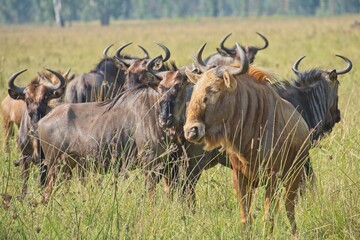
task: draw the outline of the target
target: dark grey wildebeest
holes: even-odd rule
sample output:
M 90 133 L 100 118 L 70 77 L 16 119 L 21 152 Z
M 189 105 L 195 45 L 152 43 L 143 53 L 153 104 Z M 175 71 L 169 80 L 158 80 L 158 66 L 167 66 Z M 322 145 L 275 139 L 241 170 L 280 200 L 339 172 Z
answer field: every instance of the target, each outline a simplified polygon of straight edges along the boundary
M 189 82 L 183 69 L 179 69 L 175 68 L 171 70 L 153 70 L 153 62 L 157 62 L 157 59 L 153 59 L 147 64 L 148 71 L 160 80 L 158 90 L 160 95 L 158 119 L 160 125 L 165 132 L 167 132 L 173 142 L 177 144 L 179 149 L 178 156 L 180 159 L 182 167 L 185 169 L 185 175 L 181 185 L 183 186 L 182 193 L 191 198 L 191 203 L 195 203 L 195 187 L 203 171 L 204 170 L 209 169 L 215 166 L 219 163 L 230 168 L 232 167 L 225 154 L 221 153 L 217 150 L 213 150 L 209 152 L 205 152 L 201 145 L 196 145 L 185 140 L 183 133 L 183 127 L 185 119 L 185 113 L 186 105 L 190 99 L 194 85 Z
M 217 48 L 217 53 L 212 54 L 206 58 L 205 58 L 204 62 L 207 66 L 228 65 L 233 64 L 238 57 L 238 55 L 235 44 L 232 48 L 228 48 L 224 46 L 225 41 L 231 36 L 231 33 L 224 37 L 220 44 L 220 48 Z M 258 51 L 265 49 L 268 47 L 269 43 L 266 37 L 263 35 L 257 32 L 257 34 L 265 41 L 264 46 L 260 47 L 252 46 L 241 46 L 245 53 L 250 63 L 254 63 L 253 62 Z
M 299 111 L 309 127 L 312 131 L 312 139 L 314 144 L 316 145 L 319 138 L 332 131 L 333 127 L 341 120 L 340 113 L 338 106 L 338 89 L 339 85 L 338 76 L 349 72 L 352 68 L 352 62 L 347 58 L 340 55 L 335 55 L 347 62 L 347 67 L 340 71 L 335 69 L 331 70 L 312 69 L 308 71 L 301 72 L 297 69 L 301 61 L 305 56 L 298 59 L 293 66 L 293 70 L 298 77 L 292 81 L 285 81 L 273 84 L 278 94 L 283 98 L 287 100 Z M 306 171 L 308 176 L 313 176 L 313 171 L 309 160 L 305 165 Z
M 43 198 L 46 202 L 51 194 L 56 178 L 60 171 L 71 177 L 72 168 L 78 165 L 86 168 L 88 156 L 93 158 L 96 166 L 107 171 L 114 161 L 120 168 L 130 168 L 139 164 L 144 171 L 149 191 L 153 193 L 154 187 L 160 176 L 167 175 L 168 168 L 165 163 L 168 156 L 168 147 L 166 143 L 166 136 L 160 127 L 157 118 L 159 94 L 155 85 L 149 84 L 149 80 L 144 82 L 140 82 L 117 95 L 114 99 L 99 103 L 94 102 L 78 104 L 64 104 L 59 106 L 38 122 L 38 134 L 43 152 L 42 156 L 48 167 Z M 138 77 L 145 76 L 146 69 L 145 60 L 139 59 L 134 61 L 127 71 L 127 81 L 135 79 L 130 75 L 134 74 Z

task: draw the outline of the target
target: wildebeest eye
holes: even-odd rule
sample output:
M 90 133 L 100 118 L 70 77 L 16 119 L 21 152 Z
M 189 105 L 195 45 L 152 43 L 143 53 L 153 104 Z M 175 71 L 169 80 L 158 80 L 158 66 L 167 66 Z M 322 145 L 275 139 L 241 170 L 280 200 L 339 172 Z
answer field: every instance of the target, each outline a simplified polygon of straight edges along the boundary
M 210 86 L 206 88 L 206 93 L 211 93 L 209 94 L 213 93 L 212 94 L 220 92 L 219 91 L 219 89 L 212 87 L 211 88 Z

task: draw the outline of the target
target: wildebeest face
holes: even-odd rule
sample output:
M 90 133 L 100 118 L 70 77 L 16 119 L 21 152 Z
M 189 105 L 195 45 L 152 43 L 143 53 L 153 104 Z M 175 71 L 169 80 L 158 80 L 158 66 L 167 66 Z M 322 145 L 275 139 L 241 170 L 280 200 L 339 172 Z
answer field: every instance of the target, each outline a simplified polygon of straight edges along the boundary
M 64 93 L 65 83 L 65 79 L 68 75 L 69 71 L 63 76 L 59 73 L 49 69 L 47 69 L 50 73 L 54 75 L 59 81 L 57 84 L 53 85 L 48 75 L 39 73 L 40 80 L 34 79 L 28 86 L 24 87 L 19 87 L 14 84 L 15 78 L 26 70 L 18 72 L 11 76 L 8 82 L 9 87 L 8 92 L 9 96 L 15 99 L 19 99 L 23 100 L 26 104 L 27 110 L 32 124 L 36 123 L 46 114 L 49 107 L 48 105 L 50 100 L 55 98 L 59 98 Z
M 338 92 L 339 82 L 337 78 L 337 74 L 335 69 L 332 72 L 326 73 L 324 77 L 329 87 L 328 95 L 327 98 L 327 102 L 329 111 L 327 113 L 325 117 L 324 124 L 324 132 L 330 132 L 336 123 L 340 122 L 341 118 L 340 113 L 340 111 L 338 107 Z
M 229 91 L 233 91 L 236 86 L 236 81 L 231 75 L 226 72 L 220 73 L 218 68 L 213 68 L 201 75 L 191 74 L 190 72 L 186 72 L 191 81 L 196 82 L 186 114 L 186 123 L 184 127 L 185 137 L 188 141 L 199 143 L 203 143 L 207 135 L 216 135 L 222 127 L 224 119 L 227 119 L 227 108 L 223 106 L 225 101 L 223 101 Z M 207 149 L 206 144 L 204 149 Z
M 159 81 L 155 79 L 152 75 L 147 72 L 146 69 L 147 60 L 135 60 L 126 71 L 127 78 L 126 81 L 126 88 L 131 88 L 129 87 L 135 86 L 139 84 L 151 84 L 156 85 L 160 82 Z
M 169 128 L 174 126 L 175 124 L 179 123 L 182 115 L 185 110 L 186 100 L 186 88 L 187 84 L 186 77 L 178 71 L 174 72 L 168 71 L 163 77 L 163 78 L 159 84 L 158 90 L 160 94 L 160 99 L 159 106 L 160 104 L 159 121 L 161 127 Z

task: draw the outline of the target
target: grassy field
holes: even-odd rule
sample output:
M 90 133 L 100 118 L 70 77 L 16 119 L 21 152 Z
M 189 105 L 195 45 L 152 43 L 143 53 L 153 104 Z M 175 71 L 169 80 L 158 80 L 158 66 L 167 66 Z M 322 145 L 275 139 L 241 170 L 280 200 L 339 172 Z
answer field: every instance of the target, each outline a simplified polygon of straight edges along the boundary
M 317 176 L 316 188 L 300 198 L 297 207 L 297 220 L 300 239 L 360 239 L 360 233 L 360 81 L 360 28 L 350 28 L 353 19 L 359 20 L 360 15 L 324 18 L 260 18 L 242 19 L 234 18 L 187 20 L 139 21 L 114 22 L 110 27 L 100 27 L 95 24 L 75 24 L 71 27 L 62 29 L 49 26 L 0 26 L 0 97 L 4 98 L 7 91 L 7 79 L 15 72 L 26 68 L 30 70 L 22 75 L 19 82 L 25 84 L 38 72 L 46 67 L 64 71 L 70 67 L 75 74 L 89 71 L 101 58 L 103 49 L 113 42 L 116 47 L 129 42 L 135 42 L 124 52 L 136 55 L 143 54 L 135 45 L 142 44 L 154 58 L 163 51 L 153 41 L 161 42 L 171 50 L 173 60 L 180 66 L 192 63 L 191 57 L 204 42 L 209 42 L 204 54 L 212 54 L 225 34 L 232 32 L 228 45 L 236 41 L 244 45 L 263 45 L 262 40 L 255 34 L 256 30 L 268 37 L 270 43 L 269 48 L 258 53 L 255 61 L 257 65 L 269 68 L 285 79 L 294 77 L 291 68 L 294 61 L 303 55 L 307 55 L 300 67 L 300 71 L 316 67 L 324 69 L 343 69 L 346 63 L 333 55 L 340 54 L 351 59 L 354 66 L 350 73 L 340 76 L 339 103 L 342 121 L 334 127 L 334 131 L 321 142 L 321 147 L 311 150 L 311 157 Z M 122 177 L 116 178 L 111 173 L 102 177 L 96 174 L 83 185 L 75 178 L 69 182 L 61 183 L 47 205 L 39 204 L 40 194 L 38 170 L 34 167 L 29 180 L 29 192 L 24 201 L 18 201 L 16 197 L 21 193 L 21 182 L 18 169 L 12 165 L 20 154 L 13 139 L 11 154 L 6 154 L 0 149 L 0 194 L 9 194 L 13 199 L 0 205 L 0 239 L 268 239 L 290 239 L 290 227 L 282 205 L 276 218 L 274 233 L 270 237 L 262 220 L 263 210 L 263 188 L 257 191 L 254 202 L 256 218 L 251 228 L 243 229 L 240 224 L 239 207 L 232 184 L 231 171 L 222 167 L 216 167 L 205 172 L 197 186 L 197 203 L 195 215 L 175 196 L 173 200 L 164 195 L 160 184 L 154 203 L 145 196 L 144 179 L 140 170 L 132 171 L 128 180 Z

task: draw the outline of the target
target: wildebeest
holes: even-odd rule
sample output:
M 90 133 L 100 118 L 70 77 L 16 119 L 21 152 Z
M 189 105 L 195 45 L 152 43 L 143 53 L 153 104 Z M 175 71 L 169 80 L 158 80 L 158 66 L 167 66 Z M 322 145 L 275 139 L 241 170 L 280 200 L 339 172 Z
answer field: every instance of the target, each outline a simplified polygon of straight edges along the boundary
M 25 103 L 21 100 L 16 100 L 12 99 L 9 95 L 6 95 L 1 104 L 1 112 L 3 120 L 4 133 L 5 135 L 3 145 L 5 152 L 9 152 L 9 142 L 10 138 L 14 133 L 14 124 L 19 128 L 21 120 L 23 113 L 24 112 L 26 107 Z
M 271 220 L 270 204 L 278 201 L 273 198 L 281 180 L 285 187 L 285 207 L 292 229 L 292 234 L 296 235 L 295 208 L 295 201 L 300 184 L 304 176 L 303 165 L 308 157 L 310 145 L 309 137 L 310 132 L 305 121 L 290 103 L 279 96 L 269 82 L 263 79 L 261 71 L 250 65 L 242 48 L 237 43 L 237 49 L 240 53 L 241 67 L 227 66 L 219 66 L 211 68 L 200 75 L 187 71 L 188 78 L 196 84 L 188 106 L 184 128 L 184 135 L 187 140 L 199 144 L 204 144 L 204 150 L 211 150 L 219 147 L 228 153 L 233 170 L 234 185 L 240 204 L 240 212 L 242 224 L 247 222 L 251 204 L 252 189 L 264 183 L 266 189 L 265 204 L 265 219 Z
M 225 41 L 231 36 L 231 32 L 222 40 L 220 44 L 220 48 L 217 48 L 217 53 L 215 53 L 205 58 L 204 63 L 208 66 L 225 65 L 233 64 L 238 57 L 236 48 L 235 44 L 232 48 L 226 48 L 224 45 Z M 257 32 L 257 33 L 264 41 L 265 42 L 263 47 L 247 46 L 241 46 L 249 60 L 250 63 L 253 63 L 254 60 L 256 55 L 259 50 L 262 50 L 267 48 L 269 44 L 267 38 L 263 35 Z
M 352 67 L 352 62 L 347 58 L 339 55 L 335 55 L 346 61 L 348 66 L 343 70 L 339 71 L 337 69 L 326 71 L 318 69 L 312 69 L 308 71 L 299 72 L 298 67 L 301 61 L 305 56 L 302 57 L 297 60 L 292 69 L 298 77 L 292 81 L 286 81 L 273 83 L 273 85 L 280 96 L 288 101 L 299 111 L 309 127 L 312 131 L 312 139 L 315 146 L 319 138 L 320 138 L 325 134 L 331 132 L 335 124 L 341 121 L 340 112 L 338 105 L 338 88 L 339 86 L 338 75 L 344 74 L 350 71 Z M 313 178 L 313 171 L 311 163 L 307 162 L 305 166 L 307 174 L 310 179 Z
M 77 165 L 85 167 L 87 163 L 87 157 L 92 157 L 96 165 L 107 171 L 113 161 L 118 165 L 131 167 L 135 165 L 140 165 L 146 174 L 148 189 L 152 193 L 159 174 L 164 176 L 167 171 L 164 160 L 167 156 L 166 136 L 158 124 L 157 118 L 159 94 L 152 84 L 145 81 L 125 90 L 117 95 L 114 99 L 99 103 L 65 104 L 59 106 L 38 122 L 38 134 L 48 168 L 48 172 L 43 195 L 44 201 L 48 200 L 61 166 L 63 172 L 70 176 L 73 168 Z M 140 76 L 144 75 L 146 71 L 145 59 L 138 59 L 131 64 L 143 70 L 136 69 L 130 66 L 127 71 L 127 81 L 134 80 L 133 74 Z
M 148 63 L 147 67 L 147 71 L 151 73 L 160 80 L 158 91 L 160 95 L 158 119 L 160 125 L 169 135 L 174 143 L 177 144 L 179 149 L 178 156 L 182 161 L 182 165 L 185 169 L 185 179 L 182 183 L 183 187 L 183 193 L 191 198 L 191 203 L 195 203 L 195 187 L 203 171 L 213 167 L 219 163 L 225 166 L 231 167 L 225 155 L 216 150 L 208 152 L 203 151 L 202 146 L 193 144 L 185 140 L 183 133 L 183 127 L 185 119 L 185 114 L 186 104 L 190 98 L 192 92 L 193 86 L 187 79 L 187 77 L 183 69 L 179 69 L 175 68 L 171 70 L 166 70 L 162 71 L 153 69 L 153 64 L 157 59 L 155 58 Z
M 21 151 L 20 159 L 15 163 L 20 165 L 21 169 L 21 176 L 23 183 L 22 193 L 26 195 L 27 189 L 27 179 L 28 181 L 30 167 L 32 162 L 36 162 L 38 154 L 37 141 L 34 137 L 34 128 L 36 123 L 51 110 L 55 106 L 51 102 L 52 100 L 60 98 L 63 94 L 65 90 L 66 79 L 69 73 L 69 70 L 63 75 L 50 69 L 46 69 L 51 73 L 39 73 L 39 79 L 33 79 L 30 84 L 25 87 L 23 86 L 16 86 L 14 82 L 16 78 L 26 70 L 19 71 L 11 76 L 8 81 L 8 93 L 11 98 L 15 100 L 19 100 L 23 101 L 25 105 L 25 109 L 22 114 L 18 133 L 17 144 Z M 52 82 L 58 82 L 55 84 Z
M 312 139 L 316 141 L 325 134 L 331 131 L 335 124 L 341 120 L 340 111 L 338 108 L 338 89 L 339 85 L 338 76 L 349 72 L 352 67 L 352 62 L 347 58 L 340 55 L 335 55 L 347 62 L 347 67 L 343 70 L 340 71 L 335 69 L 329 71 L 317 69 L 312 69 L 308 71 L 301 72 L 297 69 L 301 61 L 305 56 L 298 59 L 292 68 L 297 77 L 294 81 L 286 81 L 273 84 L 276 90 L 281 97 L 289 101 L 301 113 L 309 128 L 313 130 Z

